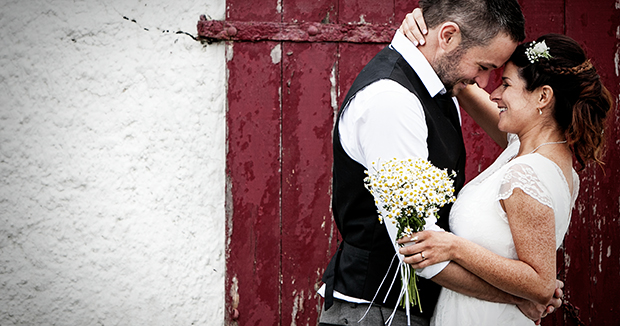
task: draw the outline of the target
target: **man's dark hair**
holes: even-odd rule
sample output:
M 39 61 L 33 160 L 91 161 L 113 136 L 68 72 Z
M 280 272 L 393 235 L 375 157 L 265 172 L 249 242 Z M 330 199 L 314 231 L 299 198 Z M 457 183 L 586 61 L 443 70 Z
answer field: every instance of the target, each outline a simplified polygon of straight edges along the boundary
M 487 46 L 491 40 L 501 32 L 505 33 L 513 40 L 518 43 L 522 42 L 525 38 L 525 20 L 517 0 L 420 0 L 419 5 L 423 12 L 424 18 L 429 29 L 436 27 L 445 22 L 451 21 L 459 25 L 462 37 L 461 46 L 466 49 L 475 46 Z

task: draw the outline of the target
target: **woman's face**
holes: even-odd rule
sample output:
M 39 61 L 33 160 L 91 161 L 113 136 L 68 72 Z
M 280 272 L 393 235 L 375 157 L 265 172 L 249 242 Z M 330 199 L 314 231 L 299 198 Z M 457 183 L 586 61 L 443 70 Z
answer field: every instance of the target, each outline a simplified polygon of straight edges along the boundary
M 541 119 L 537 107 L 537 93 L 527 91 L 525 87 L 525 82 L 518 73 L 518 68 L 513 63 L 509 62 L 505 66 L 502 78 L 503 83 L 491 93 L 490 97 L 493 102 L 497 103 L 499 110 L 500 110 L 498 127 L 501 131 L 518 134 L 522 134 L 531 128 L 535 122 Z

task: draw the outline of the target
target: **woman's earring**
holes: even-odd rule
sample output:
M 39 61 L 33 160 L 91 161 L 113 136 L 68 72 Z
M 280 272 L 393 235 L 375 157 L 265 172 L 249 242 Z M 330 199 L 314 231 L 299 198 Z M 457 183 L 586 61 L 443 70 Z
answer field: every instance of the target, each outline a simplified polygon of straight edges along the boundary
M 539 115 L 542 115 L 542 111 L 540 107 L 539 109 L 538 107 Z

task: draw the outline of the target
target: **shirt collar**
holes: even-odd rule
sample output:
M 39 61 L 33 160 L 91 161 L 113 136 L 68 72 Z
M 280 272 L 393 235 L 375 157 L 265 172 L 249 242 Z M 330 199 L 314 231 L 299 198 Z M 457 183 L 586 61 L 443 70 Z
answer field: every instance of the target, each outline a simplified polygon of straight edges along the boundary
M 408 64 L 409 64 L 419 77 L 431 96 L 434 97 L 438 94 L 445 94 L 446 92 L 445 87 L 428 61 L 415 45 L 399 30 L 397 30 L 390 45 L 395 50 L 400 53 Z

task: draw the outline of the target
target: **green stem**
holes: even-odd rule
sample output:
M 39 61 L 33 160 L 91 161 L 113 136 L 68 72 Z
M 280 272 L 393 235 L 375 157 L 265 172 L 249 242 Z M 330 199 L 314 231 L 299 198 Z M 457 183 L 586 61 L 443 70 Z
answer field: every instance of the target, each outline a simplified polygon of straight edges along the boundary
M 407 295 L 409 299 L 411 306 L 418 306 L 422 313 L 422 308 L 419 293 L 417 286 L 417 276 L 414 269 L 409 265 L 406 265 L 402 267 L 408 269 L 401 274 L 402 277 L 407 278 L 404 280 L 400 280 L 405 283 L 408 289 L 408 293 Z M 401 306 L 406 309 L 406 304 L 407 300 L 404 296 L 401 300 Z

